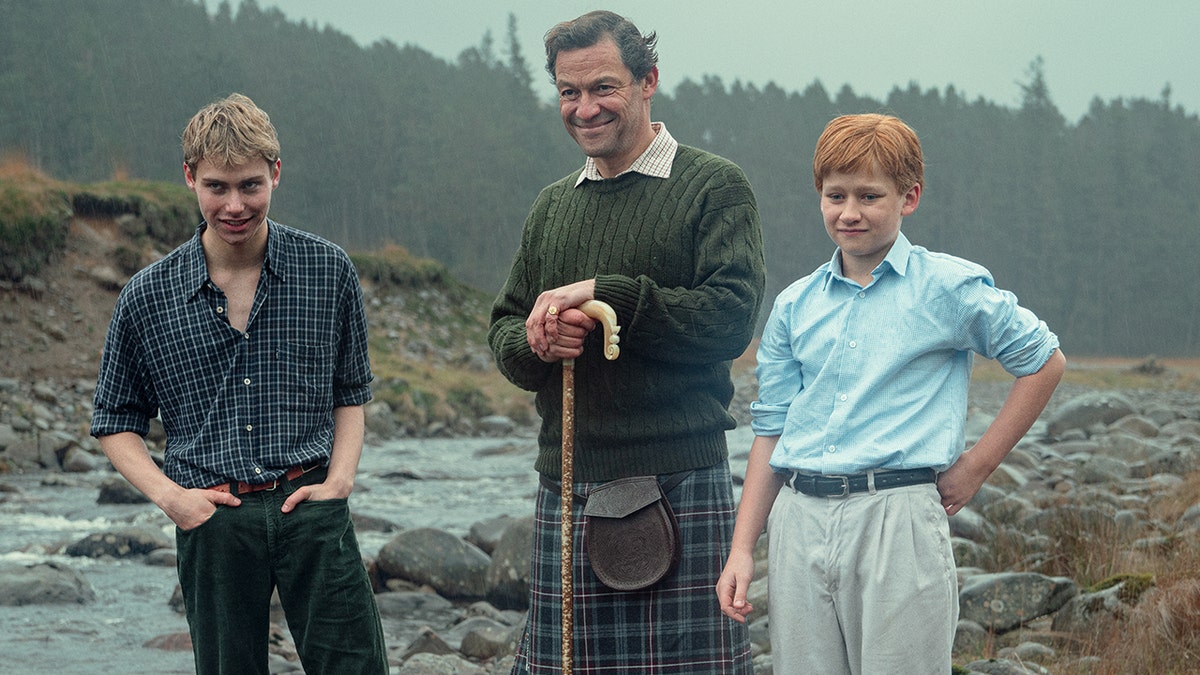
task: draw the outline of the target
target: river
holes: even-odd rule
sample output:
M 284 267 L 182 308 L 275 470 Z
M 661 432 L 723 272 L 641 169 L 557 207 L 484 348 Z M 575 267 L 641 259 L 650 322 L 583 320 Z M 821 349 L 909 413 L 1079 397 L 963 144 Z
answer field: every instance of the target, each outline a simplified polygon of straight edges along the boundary
M 173 539 L 173 525 L 152 505 L 97 505 L 98 487 L 114 473 L 68 474 L 35 472 L 0 476 L 0 483 L 19 491 L 0 502 L 0 566 L 52 560 L 80 571 L 96 592 L 96 601 L 86 605 L 0 606 L 0 673 L 194 673 L 190 652 L 173 652 L 143 647 L 148 640 L 166 634 L 187 632 L 186 620 L 167 605 L 177 581 L 174 568 L 149 566 L 138 560 L 92 560 L 51 553 L 93 533 L 135 524 L 158 526 Z M 464 537 L 473 523 L 502 515 L 531 516 L 537 480 L 532 468 L 536 451 L 536 440 L 526 437 L 479 439 L 408 439 L 392 441 L 364 450 L 351 507 L 355 514 L 385 519 L 403 528 L 436 527 Z M 751 434 L 744 428 L 729 433 L 734 474 L 743 472 Z M 395 533 L 359 532 L 360 545 L 364 555 L 372 558 Z M 389 635 L 389 647 L 406 646 L 406 638 Z

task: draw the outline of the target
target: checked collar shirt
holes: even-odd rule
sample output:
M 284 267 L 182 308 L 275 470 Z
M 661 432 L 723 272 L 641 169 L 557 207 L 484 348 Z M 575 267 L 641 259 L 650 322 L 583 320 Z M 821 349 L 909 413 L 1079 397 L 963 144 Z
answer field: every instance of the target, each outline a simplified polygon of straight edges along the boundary
M 328 459 L 333 445 L 333 407 L 360 405 L 371 399 L 366 321 L 361 288 L 353 265 L 343 250 L 320 237 L 269 221 L 267 252 L 245 333 L 231 326 L 226 317 L 227 299 L 209 278 L 201 243 L 202 223 L 193 238 L 134 276 L 119 297 L 106 340 L 95 398 L 91 432 L 95 437 L 126 431 L 147 435 L 150 420 L 160 413 L 167 438 L 163 472 L 186 489 L 236 480 L 257 484 L 275 480 L 291 467 Z
M 633 172 L 659 178 L 669 178 L 678 146 L 678 143 L 667 130 L 665 124 L 660 122 L 653 122 L 651 126 L 655 132 L 655 137 L 645 151 L 624 171 L 618 176 Z M 580 175 L 576 181 L 575 187 L 581 185 L 585 180 L 600 181 L 606 180 L 600 174 L 594 158 L 587 157 Z

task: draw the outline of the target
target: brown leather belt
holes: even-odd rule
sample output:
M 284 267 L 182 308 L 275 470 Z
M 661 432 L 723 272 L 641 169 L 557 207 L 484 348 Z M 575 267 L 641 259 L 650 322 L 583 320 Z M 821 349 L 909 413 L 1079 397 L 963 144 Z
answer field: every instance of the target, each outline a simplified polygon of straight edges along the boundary
M 272 481 L 259 484 L 251 484 L 240 481 L 234 481 L 219 484 L 206 488 L 207 489 L 221 492 L 232 493 L 235 485 L 238 494 L 246 494 L 260 491 L 276 489 L 284 479 L 289 480 L 294 480 L 309 472 L 324 466 L 324 460 L 319 460 L 307 465 L 297 466 L 288 469 L 283 476 Z

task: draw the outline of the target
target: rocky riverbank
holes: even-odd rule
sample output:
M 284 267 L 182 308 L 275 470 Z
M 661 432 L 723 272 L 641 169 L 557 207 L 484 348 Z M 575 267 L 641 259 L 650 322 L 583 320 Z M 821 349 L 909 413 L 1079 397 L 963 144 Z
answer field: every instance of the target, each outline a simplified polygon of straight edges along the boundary
M 1196 546 L 1200 514 L 1200 490 L 1192 474 L 1200 468 L 1200 394 L 1176 390 L 1095 390 L 1067 383 L 1057 394 L 1047 412 L 972 502 L 950 521 L 961 582 L 961 616 L 955 662 L 975 673 L 1021 673 L 1120 671 L 1104 661 L 1106 636 L 1128 624 L 1163 614 L 1184 592 L 1200 603 L 1200 590 L 1165 571 L 1174 556 Z M 417 523 L 407 528 L 366 516 L 356 516 L 359 531 L 384 543 L 367 563 L 377 583 L 378 601 L 388 627 L 394 673 L 506 673 L 524 616 L 531 519 L 505 516 L 489 519 L 483 511 L 464 536 Z M 92 383 L 85 381 L 0 382 L 0 462 L 14 476 L 38 475 L 43 486 L 77 477 L 93 486 L 99 504 L 136 503 L 141 499 L 110 469 L 85 431 Z M 28 542 L 25 552 L 36 551 L 53 559 L 32 564 L 15 558 L 0 563 L 0 605 L 32 605 L 96 603 L 87 575 L 71 561 L 118 561 L 155 566 L 173 564 L 173 544 L 151 506 L 150 514 L 127 518 L 128 526 L 105 528 L 69 542 Z M 767 620 L 765 537 L 760 546 L 760 572 L 750 592 L 756 611 L 750 618 L 758 673 L 771 673 Z M 980 435 L 1001 403 L 1008 384 L 980 382 L 973 386 L 968 438 Z M 272 672 L 299 669 L 280 614 Z M 188 650 L 187 634 L 177 631 L 155 636 L 143 649 Z M 19 506 L 23 491 L 0 473 L 0 502 Z M 745 446 L 733 450 L 735 474 L 744 466 Z

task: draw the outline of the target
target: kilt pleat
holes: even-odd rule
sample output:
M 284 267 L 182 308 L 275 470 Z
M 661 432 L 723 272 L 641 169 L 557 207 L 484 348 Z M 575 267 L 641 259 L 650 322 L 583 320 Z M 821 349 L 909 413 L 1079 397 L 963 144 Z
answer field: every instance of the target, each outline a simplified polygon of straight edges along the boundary
M 582 675 L 592 673 L 628 673 L 751 674 L 749 637 L 746 626 L 728 619 L 720 611 L 714 588 L 729 552 L 735 513 L 728 463 L 724 462 L 694 472 L 667 495 L 679 523 L 683 557 L 674 570 L 655 586 L 641 591 L 625 592 L 612 590 L 600 583 L 588 564 L 582 506 L 574 504 L 574 672 Z M 525 632 L 516 657 L 513 675 L 561 673 L 560 497 L 556 492 L 539 487 L 536 507 L 530 607 Z M 602 483 L 576 483 L 576 492 L 585 495 Z

